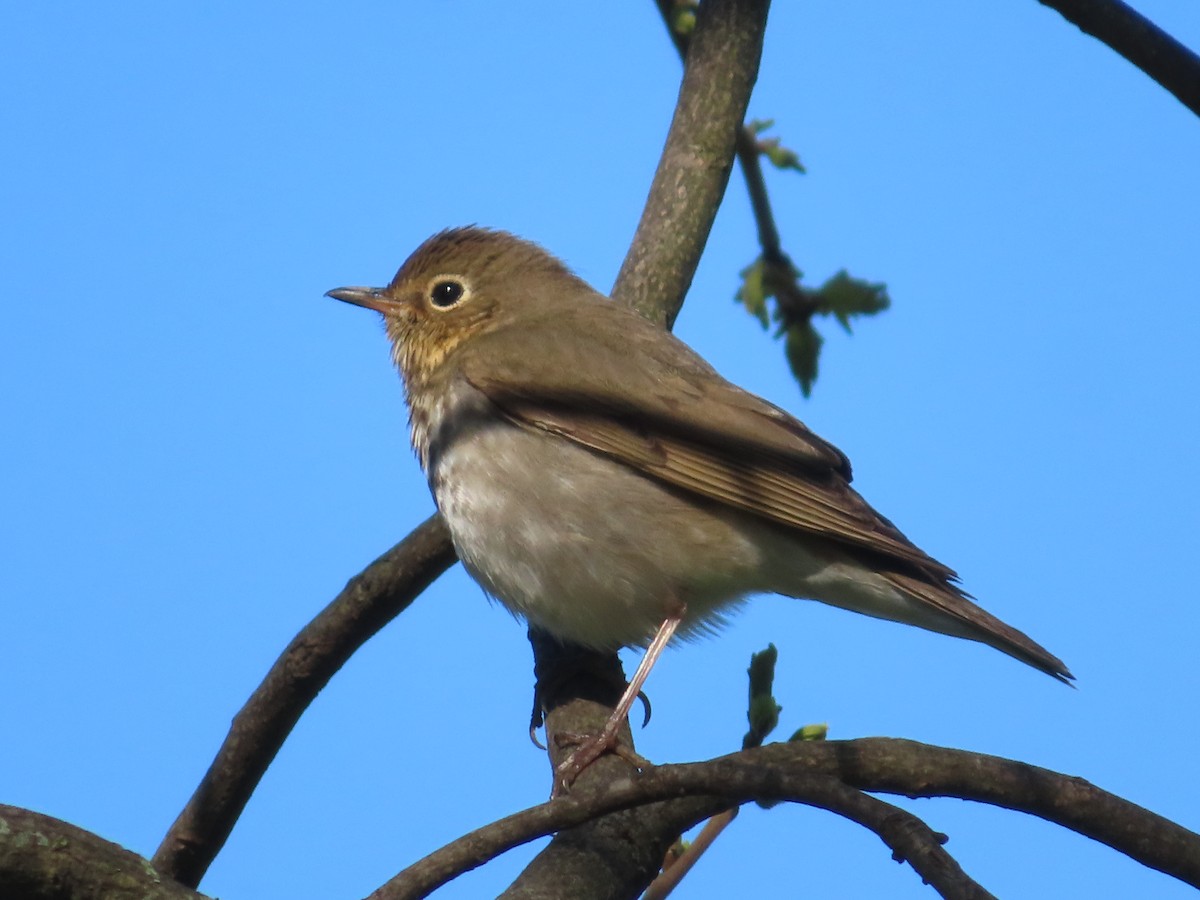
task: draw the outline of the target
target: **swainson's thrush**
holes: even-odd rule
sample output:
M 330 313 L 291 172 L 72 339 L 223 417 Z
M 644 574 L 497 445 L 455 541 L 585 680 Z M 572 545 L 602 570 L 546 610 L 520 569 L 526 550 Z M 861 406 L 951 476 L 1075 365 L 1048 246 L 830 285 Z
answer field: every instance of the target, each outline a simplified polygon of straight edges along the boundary
M 626 712 L 655 658 L 677 627 L 685 634 L 711 630 L 748 594 L 772 591 L 980 641 L 1064 681 L 1072 677 L 1058 657 L 974 604 L 957 586 L 954 572 L 916 547 L 851 489 L 849 460 L 787 413 L 728 382 L 676 337 L 598 293 L 542 248 L 506 233 L 471 227 L 437 233 L 413 253 L 386 288 L 340 287 L 328 295 L 382 313 L 408 398 L 412 441 L 462 563 L 483 589 L 515 614 L 561 639 L 602 650 L 651 644 L 620 713 Z

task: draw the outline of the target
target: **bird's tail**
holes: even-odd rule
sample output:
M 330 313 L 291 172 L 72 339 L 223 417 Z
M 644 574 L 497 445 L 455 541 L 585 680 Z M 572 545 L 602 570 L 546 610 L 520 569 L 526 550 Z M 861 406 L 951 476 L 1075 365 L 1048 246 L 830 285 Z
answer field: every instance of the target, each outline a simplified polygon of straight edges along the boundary
M 903 573 L 881 573 L 882 578 L 901 593 L 916 602 L 918 616 L 902 619 L 924 628 L 977 641 L 991 646 L 1067 684 L 1075 679 L 1063 662 L 1025 634 L 1001 621 L 973 602 L 969 596 L 950 583 L 935 584 Z

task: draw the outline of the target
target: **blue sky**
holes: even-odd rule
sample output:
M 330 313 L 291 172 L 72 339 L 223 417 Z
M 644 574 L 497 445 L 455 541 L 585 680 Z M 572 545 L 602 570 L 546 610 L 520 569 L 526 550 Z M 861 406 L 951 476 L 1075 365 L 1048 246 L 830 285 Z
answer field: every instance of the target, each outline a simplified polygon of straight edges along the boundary
M 583 7 L 457 2 L 430 4 L 171 4 L 7 4 L 0 15 L 3 326 L 0 330 L 0 656 L 11 681 L 0 703 L 0 800 L 58 816 L 149 856 L 208 765 L 233 715 L 287 642 L 352 576 L 434 508 L 407 443 L 401 391 L 373 317 L 322 297 L 334 285 L 384 282 L 422 238 L 445 226 L 479 221 L 540 241 L 603 291 L 611 285 L 635 226 L 673 106 L 680 69 L 650 2 Z M 776 4 L 750 116 L 771 119 L 811 173 L 769 175 L 786 249 L 816 283 L 841 268 L 888 284 L 895 307 L 847 337 L 831 326 L 813 399 L 803 400 L 776 345 L 732 301 L 738 273 L 758 252 L 743 185 L 736 172 L 677 330 L 729 378 L 790 409 L 854 460 L 857 487 L 926 550 L 956 568 L 980 603 L 1061 655 L 1080 680 L 1073 691 L 986 648 L 779 597 L 754 601 L 720 638 L 670 651 L 648 684 L 656 713 L 637 749 L 658 762 L 704 759 L 737 748 L 744 728 L 744 671 L 751 651 L 777 644 L 783 730 L 828 721 L 831 737 L 898 736 L 1018 758 L 1081 776 L 1195 829 L 1200 792 L 1189 775 L 1200 733 L 1195 713 L 1200 466 L 1198 260 L 1200 122 L 1143 74 L 1036 3 L 833 3 Z M 469 829 L 545 798 L 550 771 L 525 735 L 532 667 L 523 629 L 455 569 L 354 658 L 313 705 L 279 756 L 201 889 L 226 898 L 362 896 L 413 860 Z M 797 889 L 838 897 L 933 895 L 867 831 L 810 809 L 746 810 L 687 882 L 685 898 Z M 913 803 L 970 873 L 999 896 L 1191 896 L 1190 890 L 1087 840 L 1024 816 L 955 801 Z M 531 848 L 453 883 L 440 897 L 492 896 L 519 870 Z M 1200 8 L 1166 0 L 1137 6 L 1191 46 L 1200 46 Z

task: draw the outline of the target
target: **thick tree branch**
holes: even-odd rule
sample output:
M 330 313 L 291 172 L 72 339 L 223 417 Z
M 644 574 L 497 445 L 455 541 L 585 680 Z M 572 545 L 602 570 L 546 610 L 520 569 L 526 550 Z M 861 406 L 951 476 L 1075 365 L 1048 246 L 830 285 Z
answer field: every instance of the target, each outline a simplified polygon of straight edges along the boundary
M 758 72 L 769 0 L 706 0 L 701 4 L 685 62 L 685 69 L 674 117 L 639 225 L 612 292 L 613 299 L 633 307 L 652 319 L 670 327 L 679 311 L 703 251 L 731 172 L 737 128 L 741 125 Z
M 717 798 L 698 798 L 647 805 L 638 809 L 615 812 L 560 832 L 501 896 L 507 900 L 551 900 L 567 895 L 576 900 L 605 900 L 621 896 L 636 896 L 656 874 L 668 848 L 691 823 L 723 809 Z M 534 650 L 539 704 L 545 709 L 550 772 L 564 760 L 572 747 L 558 744 L 558 735 L 595 733 L 603 726 L 625 685 L 617 655 L 600 653 L 577 647 L 565 647 L 545 634 L 531 629 L 530 638 Z M 634 770 L 626 760 L 616 755 L 605 755 L 586 769 L 575 782 L 574 791 L 585 793 L 594 787 L 626 779 Z M 627 726 L 621 736 L 625 746 L 633 748 L 632 736 Z
M 619 759 L 601 760 L 576 795 L 521 813 L 462 838 L 398 876 L 376 896 L 414 896 L 520 842 L 558 831 L 558 837 L 512 889 L 512 896 L 593 896 L 598 868 L 637 845 L 647 851 L 601 886 L 605 897 L 650 880 L 663 844 L 688 826 L 733 803 L 753 798 L 795 800 L 827 808 L 870 827 L 947 897 L 987 896 L 950 860 L 924 822 L 859 790 L 889 791 L 914 796 L 958 796 L 1029 812 L 1102 841 L 1144 863 L 1200 887 L 1200 837 L 1080 780 L 1006 760 L 898 741 L 874 739 L 844 743 L 778 745 L 702 764 L 662 767 L 632 779 Z M 298 634 L 239 714 L 205 778 L 164 839 L 153 860 L 161 877 L 138 856 L 72 826 L 31 812 L 0 806 L 0 895 L 40 898 L 200 897 L 182 885 L 197 885 L 224 842 L 262 775 L 303 711 L 352 653 L 409 604 L 455 560 L 444 523 L 435 515 L 350 582 L 336 600 Z M 769 0 L 706 0 L 701 7 L 672 127 L 637 231 L 612 296 L 670 327 L 682 304 L 728 181 L 736 140 L 746 141 L 741 125 L 758 67 Z M 1132 61 L 1200 116 L 1200 58 L 1117 0 L 1040 0 Z M 604 704 L 563 703 L 549 731 L 585 730 L 606 716 Z M 760 241 L 778 249 L 778 237 L 768 241 L 760 215 Z
M 351 582 L 344 593 L 297 637 L 238 716 L 208 773 L 156 852 L 154 864 L 183 883 L 196 886 L 226 840 L 260 778 L 304 709 L 355 649 L 412 601 L 455 558 L 443 525 L 435 516 Z M 767 5 L 766 0 L 711 0 L 696 33 L 710 35 L 701 41 L 690 78 L 685 74 L 678 110 L 641 224 L 614 293 L 624 291 L 624 299 L 660 321 L 672 321 L 685 295 L 728 178 L 732 146 L 724 147 L 732 133 L 713 104 L 725 104 L 730 122 L 740 123 L 757 70 Z M 727 139 L 713 144 L 714 119 Z M 722 85 L 723 72 L 735 73 L 731 82 Z
M 728 180 L 735 138 L 739 136 L 748 98 L 756 76 L 768 3 L 764 0 L 708 0 L 702 5 L 671 131 L 638 229 L 613 291 L 613 297 L 670 326 L 683 301 Z M 271 760 L 304 709 L 355 649 L 400 611 L 455 559 L 444 526 L 434 517 L 354 579 L 340 597 L 295 639 L 238 717 L 208 774 L 156 853 L 155 865 L 187 884 L 198 884 Z M 1042 1 L 1119 51 L 1199 112 L 1197 102 L 1179 87 L 1179 73 L 1196 64 L 1196 57 L 1122 4 L 1108 2 L 1099 18 L 1087 15 L 1094 4 Z M 697 805 L 657 804 L 662 817 L 647 817 L 645 808 L 609 830 L 622 845 L 631 838 L 626 828 L 646 827 L 640 839 L 662 838 L 703 806 L 703 817 L 721 806 L 710 799 Z M 604 846 L 566 834 L 563 846 L 588 847 L 598 860 L 606 854 Z M 1125 50 L 1109 32 L 1113 29 L 1138 36 Z M 598 721 L 604 717 L 602 705 L 589 714 Z M 521 896 L 538 896 L 532 882 Z M 553 843 L 547 857 L 557 854 Z
M 196 887 L 228 837 L 255 787 L 303 712 L 352 653 L 403 610 L 456 559 L 443 521 L 435 514 L 349 582 L 344 590 L 294 638 L 232 723 L 230 731 L 206 775 L 156 851 L 152 864 L 161 872 L 190 887 Z
M 817 305 L 813 298 L 798 284 L 797 273 L 790 259 L 783 250 L 763 172 L 757 135 L 754 130 L 739 121 L 735 129 L 735 152 L 742 172 L 756 225 L 761 252 L 761 259 L 766 269 L 764 280 L 773 286 L 776 298 L 789 321 L 799 321 L 810 316 L 815 312 Z M 656 0 L 656 4 L 679 55 L 686 59 L 689 43 L 688 38 L 673 27 L 674 0 Z
M 63 821 L 27 810 L 0 804 L 0 897 L 27 900 L 208 900 L 202 896 L 159 874 L 145 859 L 119 846 Z
M 371 895 L 370 900 L 393 900 L 421 897 L 457 876 L 526 841 L 589 821 L 591 817 L 683 795 L 710 795 L 715 802 L 737 804 L 756 799 L 797 802 L 836 812 L 876 832 L 899 860 L 908 860 L 925 881 L 933 885 L 945 898 L 982 898 L 991 896 L 969 879 L 941 847 L 942 839 L 913 815 L 845 785 L 830 775 L 796 766 L 766 767 L 737 758 L 755 751 L 746 751 L 735 756 L 703 763 L 658 767 L 639 777 L 612 782 L 602 790 L 557 800 L 516 814 L 468 834 L 417 863 Z M 688 828 L 706 816 L 699 810 L 697 817 L 686 823 Z
M 784 258 L 781 243 L 762 171 L 756 135 L 740 119 L 735 126 L 735 147 L 736 155 L 744 176 L 764 259 L 779 260 Z M 669 35 L 681 59 L 686 60 L 690 40 L 673 26 L 675 0 L 655 0 Z
M 1109 46 L 1169 91 L 1196 115 L 1200 115 L 1200 57 L 1120 0 L 1039 0 L 1042 4 L 1055 10 L 1083 31 Z
M 682 797 L 705 798 L 726 806 L 754 800 L 788 800 L 828 809 L 875 830 L 888 845 L 947 897 L 987 897 L 940 848 L 941 839 L 908 814 L 861 793 L 864 801 L 851 798 L 856 791 L 884 792 L 913 797 L 951 797 L 979 801 L 1032 814 L 1096 839 L 1150 867 L 1200 888 L 1200 836 L 1078 778 L 1003 758 L 894 739 L 868 738 L 860 740 L 775 744 L 736 753 L 707 762 L 656 767 L 639 776 L 615 780 L 601 788 L 552 801 L 499 820 L 457 840 L 406 869 L 372 895 L 372 900 L 418 897 L 518 845 L 619 810 Z M 707 815 L 697 808 L 692 824 Z
M 612 297 L 669 328 L 681 307 L 727 185 L 735 150 L 735 140 L 757 75 L 770 0 L 705 0 L 699 10 L 672 123 L 635 237 L 612 290 Z M 665 850 L 701 809 L 700 819 L 724 808 L 717 802 L 662 803 L 632 812 L 618 813 L 557 835 L 505 894 L 506 899 L 572 896 L 581 900 L 638 894 L 655 877 Z M 611 701 L 593 702 L 572 699 L 589 688 L 569 679 L 554 686 L 562 697 L 547 705 L 546 728 L 554 760 L 556 750 L 553 735 L 565 732 L 599 732 L 611 710 Z M 604 758 L 588 769 L 578 782 L 578 789 L 622 775 L 625 762 Z M 597 666 L 604 668 L 616 663 L 614 654 L 604 654 Z M 540 676 L 542 650 L 535 641 L 535 664 Z M 542 680 L 539 676 L 539 698 L 545 702 Z

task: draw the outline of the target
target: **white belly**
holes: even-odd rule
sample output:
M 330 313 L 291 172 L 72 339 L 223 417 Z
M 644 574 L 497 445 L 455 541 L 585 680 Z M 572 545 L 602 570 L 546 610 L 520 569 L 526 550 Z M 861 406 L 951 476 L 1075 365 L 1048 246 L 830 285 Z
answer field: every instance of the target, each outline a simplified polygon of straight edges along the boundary
M 560 638 L 604 650 L 647 642 L 669 612 L 686 603 L 685 631 L 718 625 L 721 611 L 750 591 L 771 589 L 763 574 L 762 526 L 739 514 L 711 515 L 708 506 L 699 505 L 621 465 L 557 437 L 498 422 L 450 442 L 437 461 L 431 484 L 463 564 L 485 590 L 512 611 Z

